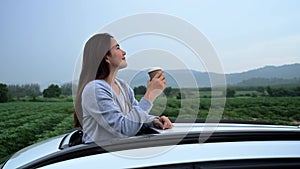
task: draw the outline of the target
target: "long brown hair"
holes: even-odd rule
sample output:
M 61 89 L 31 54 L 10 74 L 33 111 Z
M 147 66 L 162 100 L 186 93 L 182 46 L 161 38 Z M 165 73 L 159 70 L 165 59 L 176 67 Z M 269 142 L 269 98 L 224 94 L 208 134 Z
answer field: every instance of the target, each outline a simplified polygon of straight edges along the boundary
M 107 63 L 104 58 L 106 55 L 110 54 L 111 42 L 111 38 L 113 38 L 110 34 L 106 33 L 102 33 L 104 34 L 97 34 L 91 37 L 86 43 L 84 49 L 82 63 L 82 67 L 78 85 L 75 102 L 74 125 L 76 127 L 81 127 L 82 125 L 82 117 L 83 115 L 81 102 L 82 100 L 81 96 L 84 88 L 86 84 L 93 80 L 98 79 L 103 79 L 107 77 L 109 75 L 110 71 Z
M 96 74 L 96 78 L 94 79 L 104 79 L 108 77 L 110 73 L 109 65 L 107 61 L 106 63 L 105 57 L 104 60 L 103 58 L 99 66 Z M 111 55 L 110 50 L 109 50 L 105 56 L 106 58 L 106 56 L 110 56 Z

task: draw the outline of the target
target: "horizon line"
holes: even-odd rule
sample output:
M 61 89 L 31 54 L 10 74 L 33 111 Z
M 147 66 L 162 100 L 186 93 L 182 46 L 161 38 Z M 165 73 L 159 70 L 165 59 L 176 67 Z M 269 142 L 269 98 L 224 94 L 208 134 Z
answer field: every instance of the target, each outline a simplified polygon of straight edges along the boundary
M 253 68 L 247 69 L 249 70 L 245 70 L 234 72 L 224 72 L 225 75 L 226 74 L 236 74 L 243 73 L 251 71 L 260 69 L 268 67 L 278 67 L 294 65 L 300 65 L 300 63 L 296 62 L 294 63 L 288 63 L 279 65 L 275 65 L 269 64 L 259 67 Z M 193 69 L 185 69 L 182 68 L 178 69 L 164 69 L 167 71 L 189 70 L 194 71 L 206 73 L 210 73 L 223 74 L 224 73 L 217 72 L 209 72 L 201 70 Z M 119 71 L 123 71 L 130 70 L 135 71 L 147 71 L 148 68 L 141 69 L 137 70 L 138 69 L 136 69 L 125 68 Z

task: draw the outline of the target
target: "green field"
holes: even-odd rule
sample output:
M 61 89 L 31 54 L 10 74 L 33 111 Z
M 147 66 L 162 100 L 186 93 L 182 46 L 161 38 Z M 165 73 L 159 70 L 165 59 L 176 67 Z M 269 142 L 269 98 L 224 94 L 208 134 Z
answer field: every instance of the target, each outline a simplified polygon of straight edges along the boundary
M 72 129 L 73 123 L 73 103 L 71 102 L 11 102 L 7 103 L 1 103 L 0 106 L 0 159 L 15 152 L 20 149 L 24 147 L 34 143 L 63 133 L 68 130 Z
M 267 123 L 273 124 L 292 125 L 300 125 L 300 97 L 236 97 L 232 98 L 226 98 L 226 102 L 225 106 L 224 111 L 221 115 L 223 120 L 232 120 L 251 121 Z M 200 98 L 200 101 L 196 101 L 195 99 L 186 99 L 180 100 L 173 98 L 169 98 L 166 100 L 160 100 L 156 101 L 154 107 L 152 111 L 153 114 L 158 115 L 164 114 L 170 117 L 175 117 L 179 116 L 185 118 L 189 118 L 189 114 L 194 117 L 196 113 L 197 118 L 204 119 L 207 117 L 211 107 L 211 100 L 208 98 Z M 163 105 L 167 102 L 166 106 Z
M 25 102 L 18 102 L 0 103 L 0 128 L 1 132 L 0 139 L 0 159 L 15 152 L 24 147 L 34 143 L 63 133 L 71 129 L 73 125 L 73 102 L 58 101 L 56 102 Z M 271 124 L 294 125 L 300 125 L 300 97 L 236 97 L 234 98 L 226 98 L 226 105 L 221 119 L 234 120 L 266 122 Z M 195 118 L 195 114 L 197 118 L 205 119 L 209 112 L 211 106 L 211 102 L 210 98 L 200 98 L 200 101 L 193 99 L 159 98 L 155 103 L 151 113 L 155 115 L 166 115 L 172 118 Z

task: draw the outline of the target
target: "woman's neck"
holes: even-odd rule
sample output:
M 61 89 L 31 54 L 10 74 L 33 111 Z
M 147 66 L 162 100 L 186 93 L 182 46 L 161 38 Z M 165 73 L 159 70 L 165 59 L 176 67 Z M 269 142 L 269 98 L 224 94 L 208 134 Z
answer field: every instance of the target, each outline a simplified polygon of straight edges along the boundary
M 116 93 L 119 95 L 120 93 L 120 89 L 118 85 L 117 85 L 115 81 L 116 77 L 116 73 L 118 71 L 115 71 L 115 73 L 113 73 L 111 72 L 108 77 L 104 79 L 111 87 L 115 92 Z
M 117 74 L 117 70 L 113 70 L 115 71 L 111 71 L 109 75 L 104 79 L 108 84 L 112 86 L 115 82 L 116 74 Z

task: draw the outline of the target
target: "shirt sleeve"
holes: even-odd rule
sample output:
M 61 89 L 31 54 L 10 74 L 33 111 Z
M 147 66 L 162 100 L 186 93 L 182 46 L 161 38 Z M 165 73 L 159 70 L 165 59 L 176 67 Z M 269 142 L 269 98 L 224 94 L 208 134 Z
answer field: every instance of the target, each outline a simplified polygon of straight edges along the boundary
M 148 117 L 147 119 L 144 123 L 144 125 L 143 123 L 144 127 L 154 127 L 153 122 L 153 121 L 155 118 L 159 118 L 158 116 L 150 115 L 148 113 Z M 128 91 L 130 99 L 133 106 L 135 106 L 139 104 L 139 102 L 135 99 L 134 95 L 134 91 L 129 87 L 128 86 L 129 93 Z M 152 108 L 153 104 L 151 102 L 144 98 L 141 98 L 140 102 L 147 102 L 147 104 L 151 104 L 151 108 Z M 148 111 L 150 112 L 151 109 Z
M 94 85 L 90 90 L 94 91 L 94 97 L 88 96 L 88 92 L 83 92 L 83 98 L 96 99 L 90 101 L 91 103 L 96 101 L 98 107 L 92 108 L 88 107 L 89 103 L 86 99 L 87 104 L 83 104 L 85 108 L 90 114 L 98 123 L 102 127 L 108 131 L 115 134 L 114 132 L 127 136 L 132 136 L 136 135 L 144 123 L 149 121 L 149 113 L 152 107 L 152 103 L 147 100 L 148 99 L 143 98 L 140 102 L 134 101 L 134 104 L 132 104 L 132 108 L 128 114 L 124 115 L 120 110 L 120 109 L 114 101 L 112 90 L 108 84 L 103 82 L 99 82 Z

